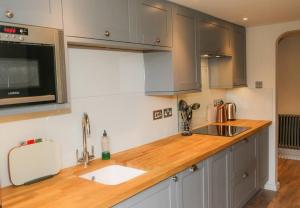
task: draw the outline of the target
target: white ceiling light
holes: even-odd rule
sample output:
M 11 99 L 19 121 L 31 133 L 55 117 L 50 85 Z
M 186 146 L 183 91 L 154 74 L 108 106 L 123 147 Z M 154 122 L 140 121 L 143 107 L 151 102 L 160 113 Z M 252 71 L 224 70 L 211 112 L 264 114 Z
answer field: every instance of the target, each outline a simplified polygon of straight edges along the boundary
M 248 19 L 249 18 L 245 17 L 244 16 L 243 21 L 248 21 Z

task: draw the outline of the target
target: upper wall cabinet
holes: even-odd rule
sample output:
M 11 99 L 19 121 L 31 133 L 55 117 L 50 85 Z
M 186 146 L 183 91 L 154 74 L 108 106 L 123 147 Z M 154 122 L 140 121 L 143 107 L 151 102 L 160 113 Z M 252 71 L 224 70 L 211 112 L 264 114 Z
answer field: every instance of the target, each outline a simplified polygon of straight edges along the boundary
M 56 28 L 62 28 L 62 15 L 61 0 L 28 0 L 24 1 L 16 0 L 0 0 L 0 21 L 4 22 L 24 24 L 39 26 L 49 27 Z
M 120 41 L 127 42 L 131 41 L 130 33 L 129 6 L 129 0 L 88 0 L 84 1 L 80 0 L 63 0 L 63 14 L 65 33 L 68 36 L 80 37 L 98 39 Z
M 200 17 L 198 23 L 199 35 L 200 43 L 200 51 L 201 55 L 207 54 L 208 55 L 221 55 L 230 56 L 231 54 L 231 47 L 230 32 L 226 25 L 219 21 L 212 19 Z
M 144 53 L 145 68 L 146 76 L 146 93 L 152 95 L 169 95 L 199 91 L 201 90 L 201 82 L 200 65 L 199 63 L 200 57 L 198 53 L 197 31 L 196 26 L 197 14 L 195 11 L 179 6 L 175 6 L 172 8 L 173 34 L 173 47 L 171 52 L 158 52 Z
M 171 5 L 165 1 L 153 0 L 135 0 L 134 8 L 135 6 L 134 13 L 137 26 L 137 42 L 142 44 L 146 44 L 158 46 L 163 46 L 172 47 L 172 14 Z
M 177 6 L 173 6 L 173 56 L 174 66 L 173 64 L 174 75 L 175 91 L 196 90 L 200 90 L 201 84 L 200 56 L 198 52 L 197 29 L 196 21 L 197 17 L 197 12 L 185 8 Z

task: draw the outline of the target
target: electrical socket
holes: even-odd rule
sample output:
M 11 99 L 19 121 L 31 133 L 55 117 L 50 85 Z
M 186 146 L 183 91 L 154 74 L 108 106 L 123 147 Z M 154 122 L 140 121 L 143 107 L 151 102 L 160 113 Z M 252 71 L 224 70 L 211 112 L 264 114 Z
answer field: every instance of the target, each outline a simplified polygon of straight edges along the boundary
M 163 113 L 162 109 L 158 110 L 154 110 L 153 113 L 153 120 L 158 120 L 163 118 Z
M 172 117 L 172 108 L 166 108 L 162 111 L 164 111 L 164 118 Z
M 255 81 L 255 88 L 259 88 L 257 89 L 263 88 L 263 81 Z

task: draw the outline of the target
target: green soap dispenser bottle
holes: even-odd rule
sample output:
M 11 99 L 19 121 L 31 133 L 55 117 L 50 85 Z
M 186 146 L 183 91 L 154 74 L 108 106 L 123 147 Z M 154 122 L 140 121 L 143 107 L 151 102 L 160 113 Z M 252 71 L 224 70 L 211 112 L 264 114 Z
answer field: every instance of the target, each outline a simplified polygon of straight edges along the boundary
M 108 160 L 110 159 L 110 155 L 109 140 L 109 136 L 108 138 L 107 133 L 104 129 L 103 135 L 101 139 L 102 153 L 102 160 Z

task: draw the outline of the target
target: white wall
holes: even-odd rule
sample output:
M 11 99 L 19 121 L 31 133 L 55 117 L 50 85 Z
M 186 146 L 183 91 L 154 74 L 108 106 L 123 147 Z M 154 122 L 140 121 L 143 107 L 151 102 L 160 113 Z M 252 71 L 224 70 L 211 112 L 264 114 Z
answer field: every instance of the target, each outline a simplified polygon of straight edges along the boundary
M 177 97 L 153 97 L 144 95 L 144 72 L 143 53 L 79 49 L 69 49 L 71 101 L 72 113 L 64 115 L 6 123 L 0 124 L 0 166 L 2 178 L 2 186 L 9 185 L 7 166 L 7 155 L 9 150 L 23 140 L 34 137 L 39 137 L 53 139 L 59 143 L 63 153 L 62 155 L 63 167 L 73 166 L 76 162 L 75 157 L 75 152 L 78 147 L 82 151 L 81 146 L 82 142 L 81 121 L 82 113 L 87 112 L 90 117 L 92 134 L 88 141 L 89 145 L 94 144 L 97 156 L 100 157 L 100 140 L 103 130 L 106 129 L 111 139 L 111 149 L 113 153 L 146 143 L 148 143 L 156 139 L 177 133 Z M 166 108 L 171 106 L 174 111 L 173 117 L 155 121 L 152 120 L 152 110 Z
M 300 95 L 299 97 L 300 84 L 299 79 L 300 81 L 300 32 L 296 32 L 298 33 L 293 33 L 288 35 L 282 39 L 279 43 L 278 48 L 278 56 L 277 61 L 278 65 L 277 74 L 279 78 L 277 81 L 277 92 L 278 100 L 277 98 L 278 114 L 300 114 L 300 108 L 299 110 L 300 102 Z
M 266 188 L 275 190 L 277 186 L 277 143 L 275 125 L 276 127 L 276 86 L 276 44 L 277 40 L 282 34 L 286 32 L 300 29 L 300 21 L 291 22 L 271 25 L 247 28 L 247 72 L 249 89 L 239 89 L 227 92 L 227 98 L 238 103 L 239 111 L 239 115 L 246 118 L 251 118 L 272 119 L 273 123 L 270 129 L 270 143 L 269 141 L 270 151 L 269 155 L 270 159 L 269 169 L 270 173 L 270 177 Z M 255 81 L 263 81 L 264 89 L 254 89 L 255 85 Z

